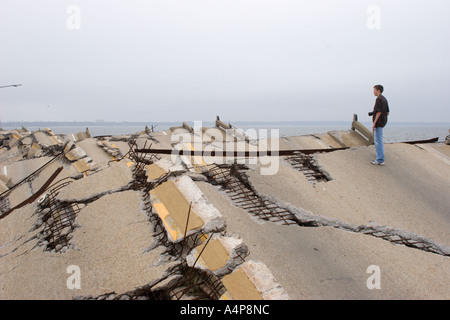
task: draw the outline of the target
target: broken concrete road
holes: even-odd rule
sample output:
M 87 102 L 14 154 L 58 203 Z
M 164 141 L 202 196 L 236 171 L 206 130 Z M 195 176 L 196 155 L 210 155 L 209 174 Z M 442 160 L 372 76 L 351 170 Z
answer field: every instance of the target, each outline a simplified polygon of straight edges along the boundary
M 278 170 L 272 175 L 261 175 L 262 164 L 242 157 L 240 165 L 232 162 L 210 163 L 200 156 L 177 156 L 137 153 L 138 148 L 170 149 L 180 147 L 179 141 L 172 136 L 177 129 L 192 137 L 208 133 L 210 138 L 200 145 L 184 143 L 182 147 L 194 151 L 211 147 L 226 149 L 232 140 L 251 150 L 253 141 L 229 125 L 219 122 L 215 128 L 217 134 L 203 127 L 198 133 L 186 124 L 163 132 L 144 131 L 133 135 L 91 137 L 89 131 L 71 135 L 55 135 L 50 129 L 31 133 L 25 129 L 0 132 L 3 146 L 0 150 L 1 195 L 0 210 L 0 299 L 360 299 L 448 299 L 450 283 L 449 200 L 449 146 L 439 143 L 420 145 L 386 144 L 387 164 L 383 168 L 370 165 L 374 151 L 367 138 L 352 130 L 312 136 L 286 137 L 267 142 L 285 150 L 351 148 L 334 152 L 280 157 Z M 370 266 L 377 266 L 381 272 L 380 289 L 372 289 L 368 286 Z M 2 214 L 34 195 L 38 197 L 6 215 Z M 58 177 L 41 193 L 37 194 L 55 171 Z

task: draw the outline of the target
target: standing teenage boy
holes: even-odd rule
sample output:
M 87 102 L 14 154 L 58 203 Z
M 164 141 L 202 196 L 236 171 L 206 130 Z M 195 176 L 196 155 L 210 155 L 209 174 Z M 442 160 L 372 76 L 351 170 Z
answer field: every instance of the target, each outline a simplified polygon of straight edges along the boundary
M 374 142 L 376 153 L 376 159 L 371 162 L 372 164 L 377 165 L 384 165 L 385 157 L 384 151 L 383 134 L 383 129 L 387 123 L 388 119 L 389 112 L 389 108 L 387 100 L 382 94 L 384 90 L 383 85 L 374 85 L 374 95 L 377 97 L 373 111 L 373 126 Z

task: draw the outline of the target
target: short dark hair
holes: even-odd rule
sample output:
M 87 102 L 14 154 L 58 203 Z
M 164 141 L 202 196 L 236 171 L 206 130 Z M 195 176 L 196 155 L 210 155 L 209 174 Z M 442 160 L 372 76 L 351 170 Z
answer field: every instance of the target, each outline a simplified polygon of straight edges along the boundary
M 383 93 L 384 89 L 382 85 L 375 85 L 374 88 L 382 93 Z

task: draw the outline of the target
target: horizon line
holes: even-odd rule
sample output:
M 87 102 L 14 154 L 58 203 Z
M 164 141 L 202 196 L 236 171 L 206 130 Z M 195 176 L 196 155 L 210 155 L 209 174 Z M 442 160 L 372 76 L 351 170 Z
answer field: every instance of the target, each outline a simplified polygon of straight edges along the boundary
M 99 125 L 108 124 L 141 124 L 164 123 L 175 123 L 192 122 L 199 121 L 207 123 L 215 122 L 215 120 L 194 120 L 172 121 L 166 121 L 162 120 L 156 121 L 128 121 L 106 120 L 102 121 L 98 120 L 85 120 L 63 121 L 60 120 L 56 121 L 49 120 L 47 121 L 42 120 L 36 121 L 14 120 L 16 121 L 0 121 L 0 125 L 11 124 L 37 124 L 41 123 L 68 124 L 66 123 L 79 124 L 86 123 Z M 224 122 L 233 123 L 351 123 L 353 120 L 276 120 L 272 121 L 268 120 L 237 120 L 225 121 L 221 120 Z M 450 124 L 450 122 L 440 121 L 389 121 L 389 123 L 418 124 Z M 370 120 L 364 121 L 358 120 L 361 122 L 366 122 L 370 123 Z

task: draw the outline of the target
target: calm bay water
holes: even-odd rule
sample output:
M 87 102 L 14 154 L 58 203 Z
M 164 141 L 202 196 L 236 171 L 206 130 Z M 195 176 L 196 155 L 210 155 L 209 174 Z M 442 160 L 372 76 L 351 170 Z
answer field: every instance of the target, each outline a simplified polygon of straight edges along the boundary
M 267 136 L 273 136 L 270 130 L 278 130 L 279 137 L 294 136 L 325 133 L 331 131 L 350 130 L 351 126 L 351 122 L 236 122 L 231 123 L 250 135 L 260 135 L 265 130 L 267 130 Z M 97 123 L 63 124 L 57 123 L 33 125 L 33 123 L 26 123 L 22 124 L 29 130 L 32 131 L 49 127 L 56 134 L 70 134 L 85 131 L 88 127 L 92 136 L 132 134 L 144 131 L 146 123 Z M 385 127 L 384 134 L 385 142 L 396 142 L 429 139 L 437 137 L 442 142 L 449 133 L 450 123 L 390 123 Z M 155 126 L 155 131 L 160 131 L 167 130 L 171 127 L 181 126 L 181 123 L 156 122 L 147 124 L 148 127 Z M 5 123 L 2 129 L 7 130 L 21 128 L 21 124 L 15 123 L 13 127 L 11 124 Z M 204 122 L 200 124 L 206 127 L 213 127 L 215 122 Z M 371 129 L 371 123 L 363 123 L 367 128 Z M 193 128 L 195 123 L 189 123 Z

